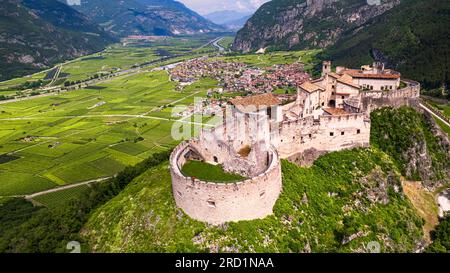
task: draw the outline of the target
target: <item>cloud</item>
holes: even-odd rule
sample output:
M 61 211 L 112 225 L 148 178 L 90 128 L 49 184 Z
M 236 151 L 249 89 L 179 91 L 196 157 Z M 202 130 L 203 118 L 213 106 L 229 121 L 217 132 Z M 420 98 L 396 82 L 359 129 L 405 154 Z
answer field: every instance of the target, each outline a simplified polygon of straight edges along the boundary
M 215 11 L 228 10 L 232 10 L 244 12 L 253 12 L 263 4 L 270 0 L 177 0 L 183 3 L 190 8 L 202 14 L 207 14 Z

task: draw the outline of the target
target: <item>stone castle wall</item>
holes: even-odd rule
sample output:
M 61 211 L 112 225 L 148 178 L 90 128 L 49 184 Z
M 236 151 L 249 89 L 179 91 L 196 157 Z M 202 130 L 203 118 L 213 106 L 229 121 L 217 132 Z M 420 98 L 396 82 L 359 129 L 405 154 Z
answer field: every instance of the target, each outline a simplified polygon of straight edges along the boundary
M 362 104 L 361 106 L 364 111 L 369 114 L 376 109 L 381 108 L 387 106 L 397 107 L 406 106 L 410 106 L 412 102 L 420 97 L 420 84 L 417 82 L 409 80 L 401 80 L 408 85 L 406 87 L 398 90 L 390 91 L 365 91 L 361 92 L 361 100 Z
M 234 123 L 219 126 L 209 131 L 203 131 L 199 138 L 184 142 L 175 148 L 170 159 L 170 167 L 173 193 L 177 206 L 183 209 L 185 213 L 194 219 L 214 224 L 220 224 L 225 222 L 258 219 L 270 215 L 282 189 L 282 179 L 280 158 L 286 158 L 297 163 L 307 165 L 313 162 L 318 156 L 329 152 L 360 147 L 370 146 L 370 112 L 381 107 L 389 106 L 398 107 L 411 104 L 420 97 L 420 84 L 412 81 L 404 81 L 409 86 L 399 90 L 386 92 L 378 91 L 366 91 L 362 92 L 359 100 L 348 101 L 344 108 L 351 114 L 338 116 L 324 115 L 317 117 L 311 116 L 292 121 L 276 122 L 262 128 L 263 140 L 259 141 L 259 137 L 253 136 L 248 128 L 258 120 L 259 116 L 250 116 L 240 123 Z M 250 178 L 244 181 L 226 184 L 201 181 L 195 178 L 186 177 L 182 174 L 181 169 L 188 159 L 202 160 L 214 164 L 221 164 L 226 171 L 240 174 Z M 249 154 L 244 157 L 238 153 L 239 149 L 248 145 L 251 149 Z M 243 127 L 245 133 L 232 134 L 240 131 L 238 127 Z M 276 133 L 267 138 L 268 133 L 275 129 Z
M 296 155 L 301 156 L 301 154 L 313 149 L 319 152 L 318 154 L 324 154 L 320 152 L 329 152 L 358 147 L 365 147 L 369 145 L 370 139 L 370 122 L 364 114 L 351 114 L 342 116 L 321 116 L 316 120 L 312 117 L 303 118 L 293 122 L 286 122 L 281 124 L 277 149 L 281 158 L 289 158 Z
M 260 174 L 244 181 L 233 183 L 217 183 L 202 181 L 194 178 L 186 177 L 181 173 L 181 166 L 186 162 L 185 155 L 191 150 L 191 142 L 184 142 L 175 148 L 171 156 L 170 161 L 173 195 L 175 199 L 177 206 L 183 209 L 185 213 L 194 219 L 212 224 L 220 224 L 225 222 L 247 220 L 262 218 L 272 214 L 272 209 L 280 194 L 282 189 L 281 166 L 278 154 L 273 147 L 268 152 L 269 160 L 267 168 Z

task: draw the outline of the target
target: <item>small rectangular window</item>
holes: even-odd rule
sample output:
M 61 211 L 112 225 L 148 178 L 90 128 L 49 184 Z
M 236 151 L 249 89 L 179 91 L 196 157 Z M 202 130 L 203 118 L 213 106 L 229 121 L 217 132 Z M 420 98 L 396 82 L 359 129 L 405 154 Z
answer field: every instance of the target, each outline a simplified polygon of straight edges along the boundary
M 207 203 L 209 207 L 215 208 L 216 207 L 216 203 L 212 200 L 208 200 Z
M 359 128 L 357 131 L 357 134 L 360 134 L 361 132 L 361 130 Z
M 345 134 L 345 132 L 342 131 L 341 134 L 343 137 Z
M 330 136 L 334 136 L 334 132 L 330 132 Z

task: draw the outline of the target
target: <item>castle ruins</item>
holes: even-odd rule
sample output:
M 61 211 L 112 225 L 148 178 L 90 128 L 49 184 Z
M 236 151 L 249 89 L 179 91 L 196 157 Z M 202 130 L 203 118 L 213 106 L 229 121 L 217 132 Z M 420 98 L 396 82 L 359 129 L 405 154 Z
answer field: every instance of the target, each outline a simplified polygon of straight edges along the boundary
M 309 165 L 319 156 L 329 152 L 360 147 L 368 147 L 370 143 L 370 112 L 378 108 L 388 106 L 397 107 L 407 105 L 420 97 L 420 86 L 417 82 L 401 79 L 400 73 L 389 69 L 385 69 L 383 64 L 375 63 L 371 66 L 363 66 L 359 69 L 350 69 L 343 67 L 337 67 L 334 73 L 331 68 L 331 61 L 323 62 L 322 75 L 319 79 L 307 81 L 300 85 L 294 98 L 286 100 L 285 96 L 268 93 L 231 99 L 227 105 L 223 124 L 208 130 L 203 130 L 199 137 L 183 142 L 173 150 L 170 160 L 173 193 L 177 206 L 194 219 L 213 224 L 220 224 L 232 221 L 259 219 L 270 215 L 282 189 L 281 159 L 287 159 L 302 165 Z M 247 178 L 243 181 L 224 183 L 205 181 L 183 175 L 182 168 L 188 160 L 197 160 L 215 165 L 220 164 L 226 172 L 239 174 Z

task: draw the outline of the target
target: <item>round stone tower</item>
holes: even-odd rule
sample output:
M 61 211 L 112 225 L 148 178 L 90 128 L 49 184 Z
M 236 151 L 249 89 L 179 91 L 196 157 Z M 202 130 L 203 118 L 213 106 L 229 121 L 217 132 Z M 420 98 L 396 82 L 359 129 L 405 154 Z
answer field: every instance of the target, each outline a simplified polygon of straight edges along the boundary
M 170 167 L 173 193 L 177 206 L 193 219 L 216 225 L 233 221 L 260 219 L 273 214 L 273 207 L 280 194 L 282 187 L 281 165 L 277 151 L 271 146 L 265 151 L 256 149 L 250 153 L 258 153 L 258 167 L 251 167 L 252 162 L 247 162 L 247 159 L 237 153 L 231 152 L 229 146 L 221 144 L 214 146 L 210 144 L 204 145 L 198 140 L 193 139 L 182 143 L 174 149 L 170 159 Z M 235 173 L 244 173 L 256 169 L 258 173 L 252 173 L 246 180 L 230 183 L 223 183 L 204 181 L 191 177 L 186 176 L 181 172 L 183 165 L 189 160 L 199 160 L 214 164 L 220 164 L 224 166 L 233 166 Z M 249 158 L 253 158 L 250 154 Z

